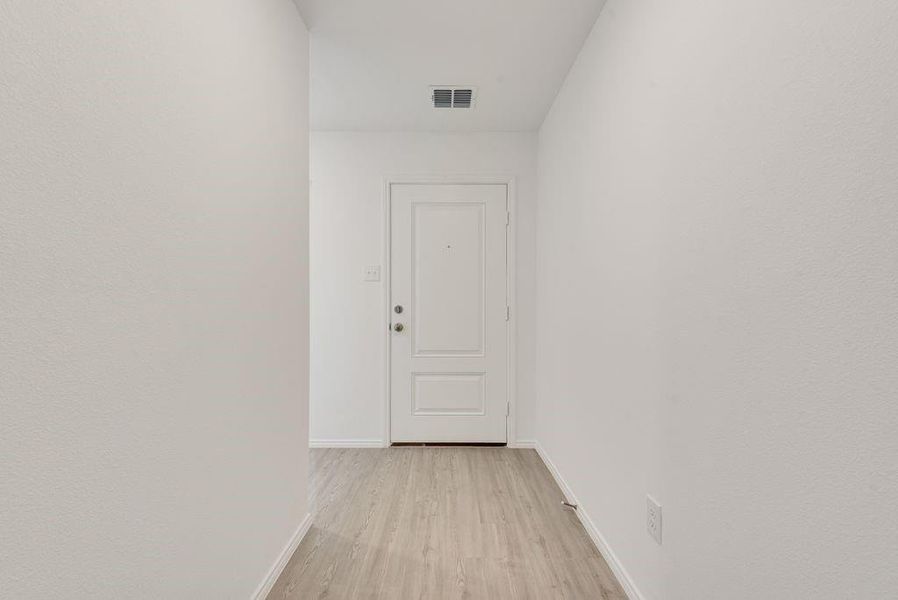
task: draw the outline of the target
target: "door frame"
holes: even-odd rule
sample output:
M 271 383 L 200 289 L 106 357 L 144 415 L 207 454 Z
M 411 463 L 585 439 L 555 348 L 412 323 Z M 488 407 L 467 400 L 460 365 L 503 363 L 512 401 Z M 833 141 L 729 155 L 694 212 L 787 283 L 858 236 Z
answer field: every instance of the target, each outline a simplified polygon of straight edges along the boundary
M 382 313 L 385 317 L 384 330 L 384 447 L 391 446 L 391 325 L 392 321 L 391 302 L 391 253 L 392 233 L 391 229 L 392 215 L 391 192 L 393 184 L 450 185 L 505 185 L 507 194 L 508 225 L 506 231 L 506 300 L 509 312 L 506 329 L 507 350 L 506 381 L 507 396 L 506 435 L 506 446 L 516 447 L 516 342 L 517 338 L 516 281 L 516 242 L 517 238 L 516 219 L 516 178 L 512 175 L 425 174 L 421 175 L 393 175 L 383 177 L 382 212 L 383 216 L 382 277 Z

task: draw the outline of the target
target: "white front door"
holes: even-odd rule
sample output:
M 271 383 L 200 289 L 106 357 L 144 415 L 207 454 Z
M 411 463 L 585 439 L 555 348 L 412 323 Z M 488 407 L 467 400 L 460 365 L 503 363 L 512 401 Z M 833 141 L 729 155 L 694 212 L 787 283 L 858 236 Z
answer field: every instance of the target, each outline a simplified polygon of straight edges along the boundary
M 391 226 L 391 442 L 506 443 L 507 365 L 508 360 L 506 267 L 507 185 L 503 184 L 390 184 Z

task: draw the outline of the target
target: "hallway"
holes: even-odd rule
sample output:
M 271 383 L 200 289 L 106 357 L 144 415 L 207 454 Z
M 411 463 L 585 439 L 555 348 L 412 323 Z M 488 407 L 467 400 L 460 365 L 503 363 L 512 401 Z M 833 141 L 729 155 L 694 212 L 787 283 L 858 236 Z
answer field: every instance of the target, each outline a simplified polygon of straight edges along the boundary
M 381 449 L 317 449 L 311 451 L 313 525 L 269 596 L 270 600 L 303 600 L 317 598 L 445 599 L 450 598 L 535 599 L 566 598 L 624 600 L 625 595 L 573 512 L 560 506 L 562 494 L 535 451 L 497 448 L 444 447 L 404 447 Z
M 0 0 L 0 600 L 898 600 L 898 1 L 504 0 L 159 0 Z

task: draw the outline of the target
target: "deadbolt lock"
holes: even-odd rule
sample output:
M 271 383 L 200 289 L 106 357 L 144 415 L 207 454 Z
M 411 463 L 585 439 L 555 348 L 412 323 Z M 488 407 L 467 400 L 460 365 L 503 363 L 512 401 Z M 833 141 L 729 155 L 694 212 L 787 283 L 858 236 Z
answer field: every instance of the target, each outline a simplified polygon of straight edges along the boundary
M 403 311 L 404 310 L 402 306 L 400 305 L 396 305 L 394 308 L 394 312 L 397 314 L 401 314 Z

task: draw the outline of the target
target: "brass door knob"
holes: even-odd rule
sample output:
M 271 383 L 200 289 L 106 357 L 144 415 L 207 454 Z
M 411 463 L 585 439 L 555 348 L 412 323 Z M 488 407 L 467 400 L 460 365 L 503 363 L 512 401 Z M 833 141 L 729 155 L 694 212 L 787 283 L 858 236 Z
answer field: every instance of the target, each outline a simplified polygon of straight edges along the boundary
M 404 329 L 404 325 L 401 323 L 396 323 L 393 328 L 395 332 L 402 332 Z

